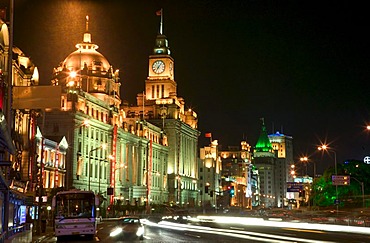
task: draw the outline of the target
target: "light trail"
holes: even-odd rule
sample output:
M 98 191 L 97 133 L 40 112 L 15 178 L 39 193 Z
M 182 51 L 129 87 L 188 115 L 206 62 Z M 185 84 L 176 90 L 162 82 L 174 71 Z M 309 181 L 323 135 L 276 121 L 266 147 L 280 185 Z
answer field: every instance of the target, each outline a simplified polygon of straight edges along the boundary
M 180 231 L 196 232 L 201 233 L 210 234 L 214 234 L 232 237 L 242 239 L 254 241 L 279 243 L 288 242 L 296 242 L 319 243 L 317 242 L 325 243 L 332 242 L 330 241 L 322 241 L 306 239 L 277 235 L 267 234 L 242 230 L 228 229 L 220 229 L 203 226 L 188 225 L 166 221 L 162 221 L 157 224 L 153 223 L 149 221 L 145 221 L 145 224 L 162 228 Z
M 199 216 L 196 218 L 200 221 L 204 220 L 207 222 L 211 221 L 220 224 L 239 224 L 244 225 L 265 226 L 272 227 L 289 228 L 304 229 L 325 231 L 338 232 L 358 233 L 362 234 L 366 234 L 370 235 L 369 227 L 360 226 L 362 227 L 352 226 L 339 225 L 319 224 L 299 222 L 290 222 L 265 220 L 258 218 L 233 217 L 211 216 Z

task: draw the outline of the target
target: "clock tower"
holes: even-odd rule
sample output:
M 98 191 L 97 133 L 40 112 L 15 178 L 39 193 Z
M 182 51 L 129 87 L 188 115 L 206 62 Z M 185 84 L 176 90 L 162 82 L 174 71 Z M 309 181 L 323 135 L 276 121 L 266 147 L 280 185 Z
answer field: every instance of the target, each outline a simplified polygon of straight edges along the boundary
M 161 133 L 165 138 L 169 148 L 167 162 L 163 165 L 165 169 L 157 172 L 166 177 L 160 185 L 164 188 L 162 189 L 168 191 L 167 197 L 169 202 L 174 202 L 181 206 L 193 207 L 199 203 L 199 193 L 196 182 L 198 179 L 198 161 L 197 157 L 198 139 L 200 133 L 197 129 L 198 118 L 197 113 L 190 108 L 185 110 L 185 100 L 177 95 L 177 84 L 174 78 L 174 60 L 171 56 L 170 50 L 167 38 L 162 32 L 163 14 L 163 10 L 157 11 L 157 16 L 161 16 L 160 26 L 160 30 L 156 37 L 153 50 L 149 56 L 148 71 L 148 75 L 145 81 L 145 92 L 137 94 L 137 106 L 125 104 L 123 109 L 128 118 L 140 118 L 137 124 L 149 124 L 161 129 Z M 150 139 L 154 139 L 150 133 L 145 138 Z
M 177 91 L 177 85 L 174 79 L 174 59 L 170 55 L 170 49 L 168 45 L 168 41 L 166 36 L 159 32 L 155 41 L 155 46 L 153 49 L 153 53 L 149 57 L 149 69 L 148 76 L 146 80 L 145 85 L 146 100 L 155 100 L 165 98 L 176 95 Z

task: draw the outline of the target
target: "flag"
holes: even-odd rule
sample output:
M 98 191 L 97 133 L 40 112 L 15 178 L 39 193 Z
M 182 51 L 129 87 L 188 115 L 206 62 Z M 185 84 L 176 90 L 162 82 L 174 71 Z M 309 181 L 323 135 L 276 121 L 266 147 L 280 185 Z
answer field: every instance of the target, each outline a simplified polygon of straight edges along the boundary
M 156 16 L 161 16 L 162 14 L 162 9 L 156 11 Z
M 205 137 L 207 138 L 211 138 L 212 136 L 212 134 L 210 133 L 205 133 Z
M 0 19 L 5 20 L 6 20 L 6 8 L 1 8 L 0 11 Z

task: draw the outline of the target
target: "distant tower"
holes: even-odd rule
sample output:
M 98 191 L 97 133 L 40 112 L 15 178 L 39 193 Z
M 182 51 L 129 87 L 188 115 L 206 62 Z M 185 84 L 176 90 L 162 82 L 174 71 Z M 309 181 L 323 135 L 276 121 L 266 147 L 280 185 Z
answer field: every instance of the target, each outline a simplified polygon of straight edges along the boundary
M 290 167 L 294 163 L 293 152 L 293 137 L 282 134 L 277 131 L 277 132 L 268 136 L 276 155 L 277 155 L 276 164 L 277 175 L 276 179 L 277 187 L 277 195 L 276 193 L 277 198 L 278 206 L 284 205 L 284 201 L 287 197 L 287 183 L 285 182 L 291 181 L 289 177 L 289 173 Z
M 260 202 L 261 206 L 270 207 L 274 207 L 278 206 L 276 197 L 277 191 L 277 183 L 276 156 L 273 150 L 272 145 L 268 137 L 267 131 L 263 120 L 262 118 L 262 123 L 261 132 L 258 140 L 254 149 L 254 159 L 253 163 L 258 171 L 260 178 Z

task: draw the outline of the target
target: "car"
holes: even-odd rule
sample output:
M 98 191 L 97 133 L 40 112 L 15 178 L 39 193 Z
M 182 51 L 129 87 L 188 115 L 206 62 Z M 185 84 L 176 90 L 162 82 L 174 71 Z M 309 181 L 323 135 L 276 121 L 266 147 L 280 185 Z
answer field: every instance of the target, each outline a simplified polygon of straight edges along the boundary
M 138 238 L 141 240 L 145 239 L 144 238 L 144 226 L 141 222 L 140 218 L 138 217 L 123 217 L 118 219 L 118 222 L 116 227 L 111 231 L 110 236 L 111 237 L 118 240 L 124 240 Z

